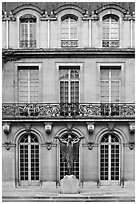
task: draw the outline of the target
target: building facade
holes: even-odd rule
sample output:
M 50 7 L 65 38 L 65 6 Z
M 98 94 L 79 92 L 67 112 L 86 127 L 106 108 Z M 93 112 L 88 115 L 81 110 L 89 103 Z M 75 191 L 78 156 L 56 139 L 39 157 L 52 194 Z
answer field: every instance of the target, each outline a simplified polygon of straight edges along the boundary
M 44 182 L 55 182 L 58 186 L 61 180 L 67 173 L 67 165 L 61 150 L 61 145 L 63 141 L 67 142 L 69 134 L 73 138 L 73 142 L 77 141 L 77 159 L 74 160 L 73 173 L 81 183 L 88 181 L 97 182 L 98 185 L 104 185 L 108 184 L 123 185 L 127 181 L 135 181 L 135 175 L 135 92 L 135 6 L 133 2 L 119 3 L 98 3 L 94 2 L 76 3 L 56 3 L 39 3 L 3 2 L 2 29 L 2 78 L 3 80 L 2 85 L 3 89 L 2 96 L 2 123 L 3 127 L 2 144 L 3 169 L 2 173 L 3 177 L 3 182 L 9 182 L 17 187 L 23 185 L 43 185 Z

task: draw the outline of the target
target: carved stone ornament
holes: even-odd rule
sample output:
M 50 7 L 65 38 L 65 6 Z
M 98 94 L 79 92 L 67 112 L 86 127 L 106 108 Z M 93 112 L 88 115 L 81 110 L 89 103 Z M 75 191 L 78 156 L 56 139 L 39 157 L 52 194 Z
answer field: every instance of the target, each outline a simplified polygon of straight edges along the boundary
M 10 123 L 4 123 L 3 128 L 3 132 L 7 135 L 9 135 L 10 131 Z
M 87 129 L 90 135 L 94 132 L 95 125 L 94 124 L 96 123 L 90 122 L 88 123 L 87 124 Z
M 48 149 L 49 151 L 52 147 L 52 142 L 46 142 L 47 151 Z
M 132 150 L 133 150 L 135 146 L 135 142 L 129 142 L 129 149 Z
M 11 142 L 5 142 L 5 146 L 6 144 L 5 148 L 8 150 L 9 150 L 11 146 Z
M 129 130 L 131 134 L 135 133 L 135 123 L 129 123 Z
M 109 133 L 113 133 L 115 126 L 115 124 L 113 123 L 109 123 L 107 124 L 108 130 Z
M 93 149 L 93 144 L 95 143 L 91 142 L 88 142 L 88 149 L 91 150 Z
M 26 132 L 29 133 L 31 132 L 31 126 L 33 126 L 29 123 L 26 123 L 25 126 Z
M 49 123 L 44 123 L 45 127 L 45 132 L 49 135 L 51 133 L 52 129 L 52 123 L 47 122 Z

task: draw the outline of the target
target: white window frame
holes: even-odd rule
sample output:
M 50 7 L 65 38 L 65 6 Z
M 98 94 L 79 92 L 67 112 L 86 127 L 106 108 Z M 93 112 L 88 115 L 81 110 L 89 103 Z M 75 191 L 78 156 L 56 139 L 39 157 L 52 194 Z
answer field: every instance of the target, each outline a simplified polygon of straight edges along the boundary
M 17 82 L 17 90 L 14 90 L 14 94 L 15 93 L 18 95 L 14 95 L 14 98 L 15 102 L 19 102 L 19 98 L 18 93 L 19 95 L 18 82 L 18 69 L 19 71 L 18 67 L 27 67 L 25 68 L 34 67 L 32 66 L 37 67 L 38 67 L 39 73 L 39 88 L 38 86 L 39 92 L 39 96 L 41 92 L 41 84 L 42 86 L 41 81 L 41 70 L 42 64 L 40 63 L 15 63 L 15 73 L 14 80 L 16 84 Z M 42 100 L 41 97 L 40 99 Z
M 103 36 L 103 29 L 102 32 L 102 40 L 119 40 L 120 28 L 119 23 L 119 19 L 118 20 L 118 38 L 116 39 L 112 39 L 111 36 L 112 32 L 111 34 L 112 21 L 112 17 L 110 15 L 108 18 L 109 20 L 109 24 L 108 22 L 109 26 L 109 39 L 104 39 Z M 103 27 L 104 29 L 104 21 L 102 18 Z M 104 18 L 106 16 L 105 14 Z M 118 16 L 116 15 L 114 16 L 117 16 L 119 18 Z M 113 15 L 114 15 L 114 14 L 113 13 Z
M 61 40 L 73 40 L 78 40 L 78 21 L 79 20 L 75 20 L 77 27 L 76 25 L 77 29 L 77 38 L 75 39 L 72 38 L 72 39 L 71 38 L 71 19 L 74 19 L 70 17 L 72 16 L 69 16 L 69 17 L 62 20 L 61 19 L 61 24 L 63 24 L 63 21 L 66 19 L 68 19 L 67 27 L 68 29 L 68 39 L 63 39 L 62 36 L 62 25 L 61 28 Z
M 81 72 L 83 67 L 83 63 L 56 63 L 56 67 L 58 74 L 58 84 L 59 82 L 58 89 L 59 96 L 58 100 L 60 104 L 60 82 L 59 77 L 60 65 L 62 68 L 63 66 L 65 70 L 65 66 L 67 69 L 68 66 L 72 67 L 73 70 L 73 66 L 75 68 L 77 66 L 79 66 L 80 70 L 79 68 L 80 71 L 79 72 L 80 77 L 79 80 L 79 104 L 81 100 L 80 99 L 81 84 Z
M 114 67 L 112 68 L 116 67 L 117 68 L 118 66 L 121 67 L 121 81 L 120 88 L 120 92 L 119 96 L 120 94 L 120 99 L 119 103 L 125 102 L 125 95 L 124 88 L 123 84 L 125 80 L 124 79 L 124 69 L 125 63 L 115 63 L 117 62 L 110 63 L 106 63 L 108 62 L 103 63 L 97 62 L 97 68 L 98 66 L 97 73 L 98 71 L 97 75 L 98 77 L 97 84 L 97 88 L 99 83 L 99 87 L 98 91 L 99 97 L 100 95 L 99 101 L 101 101 L 101 97 L 100 92 L 101 94 L 101 89 L 100 74 L 101 76 L 100 71 L 101 67 L 109 67 L 107 68 L 111 67 L 109 68 Z
M 101 184 L 112 183 L 117 183 L 117 182 L 119 183 L 121 178 L 121 174 L 120 170 L 122 165 L 121 163 L 122 151 L 123 151 L 121 147 L 121 137 L 120 139 L 118 135 L 115 136 L 119 138 L 119 144 L 116 145 L 119 145 L 119 180 L 111 180 L 111 145 L 113 145 L 113 143 L 111 141 L 111 137 L 110 133 L 108 137 L 109 141 L 105 144 L 108 145 L 108 180 L 101 180 L 100 175 L 101 167 L 100 163 L 101 159 L 101 142 L 100 140 L 99 147 L 99 182 L 100 180 Z M 103 134 L 101 138 L 101 140 L 104 135 L 105 137 L 105 134 Z

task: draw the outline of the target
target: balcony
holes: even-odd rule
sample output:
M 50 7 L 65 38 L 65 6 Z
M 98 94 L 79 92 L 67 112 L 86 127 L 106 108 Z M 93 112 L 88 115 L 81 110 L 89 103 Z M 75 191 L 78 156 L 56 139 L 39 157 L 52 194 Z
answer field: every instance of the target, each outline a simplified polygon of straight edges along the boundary
M 22 40 L 21 42 L 20 40 L 20 48 L 36 48 L 36 40 L 29 40 L 31 41 L 26 40 Z
M 119 40 L 102 40 L 102 47 L 119 47 Z
M 78 40 L 61 40 L 61 47 L 78 47 Z
M 2 114 L 3 120 L 7 120 L 34 119 L 38 120 L 43 119 L 94 119 L 110 119 L 122 118 L 124 119 L 135 118 L 135 104 L 133 103 L 90 103 L 86 104 L 72 103 L 62 103 L 58 104 L 44 103 L 30 103 L 26 104 L 20 103 L 3 103 L 2 108 Z

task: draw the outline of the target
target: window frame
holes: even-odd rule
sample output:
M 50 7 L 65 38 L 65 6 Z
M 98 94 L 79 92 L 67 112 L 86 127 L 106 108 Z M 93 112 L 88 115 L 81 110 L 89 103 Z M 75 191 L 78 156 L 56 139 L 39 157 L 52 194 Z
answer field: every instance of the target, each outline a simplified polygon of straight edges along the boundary
M 38 95 L 39 99 L 38 102 L 42 102 L 43 97 L 42 94 L 42 84 L 43 86 L 42 77 L 42 63 L 32 63 L 28 62 L 24 63 L 15 62 L 15 66 L 14 77 L 14 102 L 19 103 L 19 96 L 18 81 L 18 67 L 27 67 L 25 68 L 30 67 L 38 67 L 39 73 L 39 82 L 38 91 Z
M 119 24 L 119 17 L 116 15 L 112 14 L 108 14 L 103 16 L 102 21 L 102 25 L 103 23 L 102 28 L 102 40 L 119 40 L 120 27 Z M 111 31 L 113 30 L 111 30 L 113 22 L 112 23 L 112 18 L 117 18 L 118 30 L 117 35 L 118 33 L 118 38 L 116 39 L 111 38 L 112 32 Z M 103 34 L 104 24 L 104 19 L 103 18 L 107 18 L 109 20 L 108 23 L 109 27 L 108 25 L 109 31 L 109 35 L 108 39 L 104 38 Z
M 98 62 L 96 63 L 97 69 L 96 73 L 97 77 L 96 84 L 97 89 L 97 93 L 96 97 L 97 95 L 96 101 L 100 102 L 101 100 L 101 94 L 100 96 L 101 90 L 100 75 L 101 75 L 100 71 L 101 67 L 109 67 L 107 68 L 112 67 L 121 67 L 121 85 L 120 89 L 121 87 L 120 97 L 121 101 L 119 102 L 123 103 L 121 102 L 125 102 L 125 96 L 126 98 L 125 91 L 125 63 L 123 62 L 119 63 L 115 62 L 109 63 L 110 62 L 106 62 L 102 63 Z
M 37 46 L 37 17 L 33 15 L 29 14 L 26 14 L 24 15 L 20 16 L 19 21 L 19 47 L 22 48 L 36 48 Z M 36 34 L 32 34 L 35 39 L 33 40 L 31 40 L 31 25 L 34 25 L 35 33 Z M 26 29 L 25 27 L 27 27 L 27 32 L 26 33 L 27 38 L 25 37 L 27 39 L 23 40 L 25 39 L 22 40 L 23 37 L 22 36 L 23 33 L 22 32 L 23 29 Z M 24 42 L 26 41 L 27 45 L 23 46 L 20 45 L 21 41 L 25 41 Z M 32 42 L 35 41 L 34 46 L 31 46 L 31 42 Z M 26 16 L 28 15 L 28 17 L 27 19 L 25 16 L 26 15 Z M 25 26 L 22 25 L 27 25 Z M 32 15 L 32 19 L 31 17 Z
M 109 92 L 108 97 L 108 102 L 102 102 L 101 97 L 101 91 L 100 92 L 100 99 L 101 103 L 120 103 L 121 101 L 121 79 L 122 81 L 121 76 L 121 67 L 119 66 L 113 66 L 115 67 L 111 66 L 100 66 L 100 84 L 101 86 L 101 82 L 103 82 L 101 81 L 108 82 L 108 88 Z M 112 94 L 113 96 L 112 91 L 112 82 L 116 82 L 118 81 L 119 83 L 119 98 L 118 100 L 114 102 L 113 100 L 112 102 Z M 115 69 L 118 70 L 120 70 L 120 78 L 118 79 L 113 79 L 111 75 L 113 69 L 114 71 Z M 108 77 L 107 79 L 101 79 L 101 69 L 104 70 L 102 69 L 107 69 L 108 71 L 109 76 Z M 100 91 L 101 89 L 101 87 L 100 87 Z

